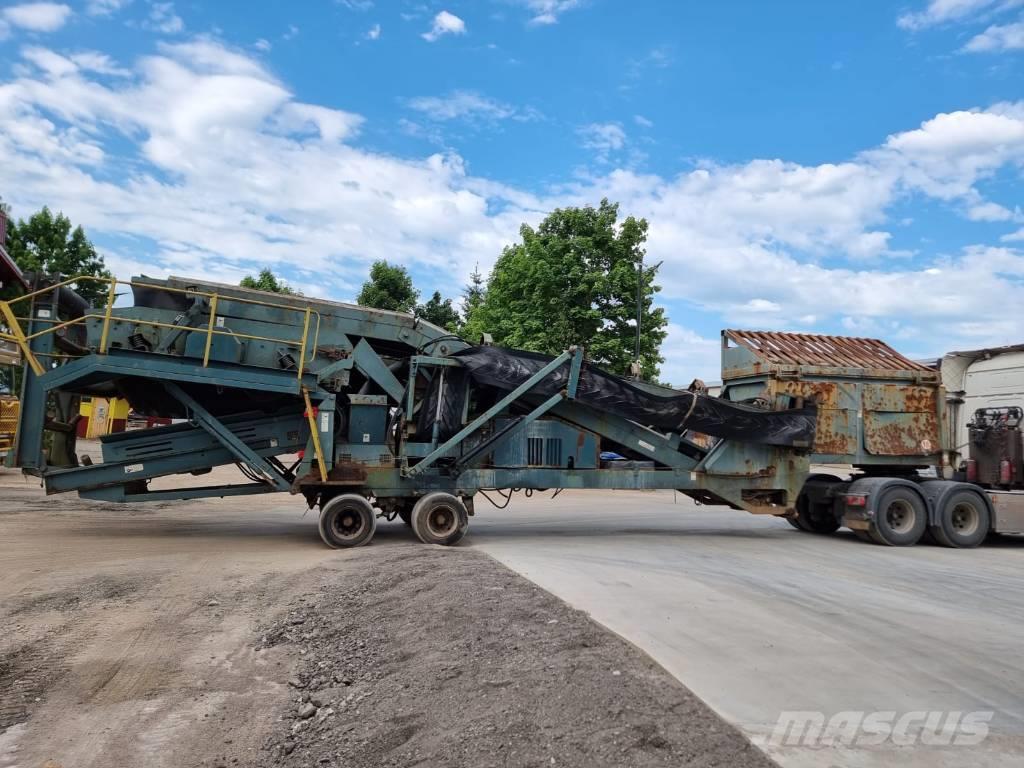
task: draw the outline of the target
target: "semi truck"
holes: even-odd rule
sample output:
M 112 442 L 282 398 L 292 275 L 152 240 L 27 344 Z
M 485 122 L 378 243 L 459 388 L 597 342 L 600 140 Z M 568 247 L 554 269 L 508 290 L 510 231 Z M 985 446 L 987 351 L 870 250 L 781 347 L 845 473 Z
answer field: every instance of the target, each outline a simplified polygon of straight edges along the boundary
M 47 493 L 76 491 L 84 498 L 120 503 L 290 492 L 318 511 L 319 534 L 330 547 L 355 547 L 371 541 L 378 519 L 403 519 L 425 543 L 452 545 L 464 537 L 476 504 L 515 492 L 560 489 L 675 489 L 700 503 L 785 518 L 803 533 L 830 534 L 845 526 L 867 541 L 892 547 L 926 540 L 961 549 L 979 545 L 991 534 L 1024 532 L 1019 410 L 1005 404 L 973 416 L 965 454 L 950 419 L 959 389 L 950 393 L 941 370 L 906 358 L 880 340 L 808 334 L 726 330 L 721 333 L 722 389 L 716 397 L 699 388 L 675 390 L 613 375 L 590 362 L 583 347 L 572 347 L 554 357 L 470 342 L 410 315 L 299 296 L 274 294 L 186 278 L 119 280 L 81 277 L 56 281 L 0 306 L 8 326 L 2 337 L 18 346 L 25 365 L 14 463 L 39 478 Z M 124 397 L 139 415 L 177 419 L 180 423 L 102 437 L 102 462 L 79 462 L 68 420 L 79 396 Z M 107 297 L 103 307 L 88 307 L 73 290 L 85 280 L 101 280 Z M 215 466 L 236 464 L 247 482 L 195 484 Z M 842 474 L 815 470 L 822 464 L 848 468 Z

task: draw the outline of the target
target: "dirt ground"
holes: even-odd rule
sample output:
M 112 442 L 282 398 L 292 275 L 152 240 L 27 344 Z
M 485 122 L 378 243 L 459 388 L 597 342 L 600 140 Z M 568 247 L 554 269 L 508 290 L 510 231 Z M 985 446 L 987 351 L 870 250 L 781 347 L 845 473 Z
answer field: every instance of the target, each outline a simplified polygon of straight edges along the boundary
M 122 506 L 83 502 L 72 496 L 49 497 L 11 471 L 0 471 L 0 709 L 0 767 L 64 768 L 121 766 L 661 766 L 771 766 L 770 762 L 667 673 L 630 645 L 478 551 L 465 547 L 444 549 L 421 546 L 401 523 L 382 523 L 372 546 L 342 553 L 320 545 L 312 512 L 303 518 L 298 500 L 282 495 L 243 499 Z

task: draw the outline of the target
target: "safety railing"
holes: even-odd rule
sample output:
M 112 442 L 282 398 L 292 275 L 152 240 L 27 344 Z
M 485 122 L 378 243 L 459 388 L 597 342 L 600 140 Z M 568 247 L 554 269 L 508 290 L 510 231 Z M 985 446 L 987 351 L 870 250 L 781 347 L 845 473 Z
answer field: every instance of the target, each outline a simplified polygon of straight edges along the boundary
M 183 325 L 154 320 L 129 318 L 140 325 L 182 331 L 205 333 L 203 368 L 209 365 L 214 336 L 226 336 L 245 340 L 266 342 L 299 347 L 300 353 L 296 368 L 300 382 L 306 366 L 315 359 L 319 338 L 321 319 L 320 313 L 308 305 L 302 307 L 286 304 L 198 290 L 91 276 L 81 276 L 59 282 L 36 291 L 0 303 L 0 322 L 7 326 L 7 330 L 0 329 L 0 340 L 12 341 L 20 350 L 24 361 L 36 375 L 42 375 L 45 370 L 38 357 L 67 357 L 71 355 L 53 355 L 32 351 L 31 342 L 39 337 L 94 320 L 102 321 L 96 353 L 107 354 L 111 324 L 122 319 L 113 313 L 119 286 L 132 287 L 136 285 L 167 292 L 208 299 L 209 318 L 206 324 L 198 326 Z M 279 338 L 239 332 L 217 326 L 217 307 L 221 301 L 285 310 L 301 314 L 303 318 L 300 338 Z M 72 319 L 29 317 L 17 314 L 13 307 L 20 304 L 31 307 L 33 299 L 62 287 L 79 284 L 83 282 L 96 282 L 109 285 L 106 304 L 101 313 L 89 312 Z M 22 322 L 49 326 L 27 334 L 22 328 Z M 311 330 L 313 343 L 309 344 Z

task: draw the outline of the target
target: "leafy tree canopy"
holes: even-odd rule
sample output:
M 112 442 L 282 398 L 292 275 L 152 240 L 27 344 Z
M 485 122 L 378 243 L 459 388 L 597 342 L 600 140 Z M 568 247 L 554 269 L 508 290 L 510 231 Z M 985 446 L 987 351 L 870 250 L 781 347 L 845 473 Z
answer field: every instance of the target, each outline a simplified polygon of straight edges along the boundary
M 417 306 L 416 314 L 426 321 L 455 333 L 458 329 L 461 322 L 461 318 L 457 310 L 453 307 L 451 299 L 443 299 L 440 291 L 434 291 L 431 298 L 424 304 Z
M 258 276 L 254 277 L 250 275 L 243 278 L 240 283 L 241 287 L 283 294 L 293 294 L 298 295 L 298 293 L 285 282 L 283 280 L 279 280 L 269 268 L 265 268 L 260 271 Z
M 363 285 L 360 293 L 357 298 L 357 303 L 364 306 L 387 310 L 409 313 L 414 312 L 419 293 L 414 287 L 412 280 L 405 267 L 389 265 L 384 259 L 373 263 L 369 279 Z
M 628 374 L 636 353 L 636 318 L 639 289 L 641 309 L 640 370 L 644 379 L 655 380 L 661 362 L 660 347 L 666 335 L 667 320 L 662 309 L 653 307 L 653 297 L 661 288 L 654 283 L 657 267 L 641 268 L 648 227 L 647 221 L 630 216 L 618 224 L 619 206 L 603 199 L 598 207 L 555 209 L 536 229 L 524 224 L 520 231 L 522 242 L 506 247 L 494 267 L 481 302 L 469 314 L 463 334 L 470 338 L 481 330 L 491 333 L 496 344 L 554 355 L 577 343 L 584 345 L 591 360 L 615 373 Z
M 81 226 L 73 227 L 70 220 L 60 211 L 55 217 L 46 206 L 28 219 L 8 222 L 7 251 L 23 272 L 35 272 L 65 279 L 85 275 L 108 278 L 112 276 L 105 266 L 104 260 L 86 236 Z M 108 289 L 106 284 L 94 281 L 84 281 L 73 286 L 78 294 L 95 306 L 105 305 Z

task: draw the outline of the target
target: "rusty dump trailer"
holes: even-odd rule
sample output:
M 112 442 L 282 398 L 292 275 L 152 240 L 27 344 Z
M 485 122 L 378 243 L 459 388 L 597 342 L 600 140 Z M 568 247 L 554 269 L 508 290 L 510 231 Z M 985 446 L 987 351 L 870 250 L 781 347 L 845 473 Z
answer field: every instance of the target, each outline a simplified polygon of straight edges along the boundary
M 767 406 L 792 398 L 798 403 L 813 401 L 818 408 L 811 463 L 853 467 L 851 480 L 826 472 L 810 473 L 796 501 L 796 513 L 788 518 L 796 528 L 827 534 L 845 525 L 863 538 L 887 545 L 910 545 L 926 537 L 949 547 L 978 546 L 990 533 L 1024 533 L 1024 466 L 1021 462 L 1021 408 L 980 409 L 972 420 L 970 445 L 957 445 L 949 421 L 962 393 L 947 394 L 940 369 L 909 360 L 878 340 L 829 336 L 730 330 L 723 332 L 723 398 L 742 401 L 756 400 Z
M 412 316 L 298 296 L 283 296 L 186 278 L 103 280 L 107 305 L 91 309 L 73 292 L 78 279 L 54 283 L 0 306 L 8 329 L 0 339 L 17 345 L 25 364 L 17 441 L 11 457 L 51 493 L 77 491 L 82 497 L 119 503 L 289 492 L 318 509 L 322 539 L 333 548 L 363 545 L 372 538 L 378 517 L 408 521 L 423 542 L 452 545 L 464 535 L 476 502 L 522 489 L 677 489 L 700 503 L 784 517 L 804 532 L 830 533 L 845 525 L 873 543 L 911 545 L 927 534 L 945 546 L 974 547 L 992 531 L 1021 531 L 1019 497 L 979 476 L 958 478 L 945 440 L 946 396 L 937 371 L 904 358 L 879 340 L 728 330 L 722 333 L 722 396 L 659 387 L 614 376 L 589 363 L 582 347 L 551 357 L 467 342 Z M 80 465 L 75 448 L 76 397 L 123 396 L 138 414 L 179 419 L 176 424 L 103 437 L 101 462 Z M 249 482 L 202 486 L 189 478 L 235 463 Z M 150 488 L 151 479 L 173 475 L 187 481 Z M 995 515 L 992 498 L 1007 494 L 1006 514 Z M 843 465 L 842 473 L 815 472 L 820 464 Z

